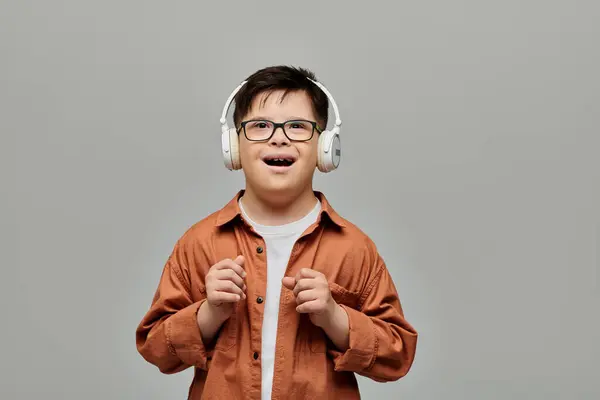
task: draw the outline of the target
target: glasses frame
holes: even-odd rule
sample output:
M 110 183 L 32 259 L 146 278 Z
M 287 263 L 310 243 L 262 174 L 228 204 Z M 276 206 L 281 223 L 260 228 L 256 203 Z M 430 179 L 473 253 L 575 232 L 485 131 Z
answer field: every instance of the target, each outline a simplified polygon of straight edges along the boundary
M 273 136 L 278 128 L 281 128 L 283 132 L 287 139 L 293 142 L 303 142 L 310 141 L 313 137 L 316 130 L 320 134 L 324 131 L 318 126 L 317 122 L 303 119 L 294 119 L 286 121 L 279 123 L 266 119 L 252 119 L 250 120 L 242 121 L 239 128 L 237 130 L 238 136 L 241 130 L 244 130 L 244 135 L 248 141 L 257 142 L 262 142 L 269 141 Z M 313 128 L 310 137 L 307 139 L 299 140 L 290 138 L 285 130 L 285 125 L 291 122 L 306 122 L 311 124 Z M 273 124 L 273 129 L 270 135 L 265 139 L 250 139 L 247 134 L 246 129 L 246 125 L 251 122 L 267 122 Z

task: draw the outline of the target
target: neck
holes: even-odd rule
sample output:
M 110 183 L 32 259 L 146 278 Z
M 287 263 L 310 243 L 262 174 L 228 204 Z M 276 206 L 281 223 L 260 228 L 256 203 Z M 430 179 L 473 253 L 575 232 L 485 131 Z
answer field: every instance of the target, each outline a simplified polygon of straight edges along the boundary
M 259 224 L 270 226 L 287 224 L 298 220 L 307 215 L 315 206 L 317 200 L 312 189 L 308 189 L 296 194 L 290 194 L 288 193 L 279 195 L 267 194 L 261 195 L 248 186 L 241 199 L 244 209 L 251 219 Z

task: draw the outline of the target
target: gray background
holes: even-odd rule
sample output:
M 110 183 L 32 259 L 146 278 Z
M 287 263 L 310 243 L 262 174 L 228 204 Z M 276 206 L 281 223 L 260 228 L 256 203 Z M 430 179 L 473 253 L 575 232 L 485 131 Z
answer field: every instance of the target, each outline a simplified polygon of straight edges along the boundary
M 258 68 L 281 63 L 311 67 L 336 97 L 342 114 L 343 161 L 339 171 L 315 179 L 339 212 L 374 238 L 396 281 L 407 317 L 421 333 L 416 360 L 409 375 L 397 383 L 381 384 L 359 380 L 365 399 L 596 399 L 600 397 L 599 227 L 600 215 L 599 99 L 600 87 L 600 4 L 592 1 L 560 1 L 278 2 L 104 1 L 3 1 L 0 8 L 1 260 L 2 328 L 0 332 L 0 399 L 184 399 L 192 372 L 163 376 L 135 352 L 134 331 L 150 302 L 164 263 L 175 241 L 191 224 L 224 205 L 243 184 L 243 174 L 226 171 L 220 157 L 219 114 L 226 98 L 239 81 Z

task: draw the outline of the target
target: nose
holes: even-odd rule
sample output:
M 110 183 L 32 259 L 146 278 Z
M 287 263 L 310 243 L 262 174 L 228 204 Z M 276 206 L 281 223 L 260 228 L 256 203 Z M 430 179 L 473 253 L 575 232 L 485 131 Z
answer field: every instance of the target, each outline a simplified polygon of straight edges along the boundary
M 282 127 L 277 127 L 274 132 L 269 141 L 271 145 L 279 146 L 288 145 L 290 144 L 290 141 L 285 134 Z

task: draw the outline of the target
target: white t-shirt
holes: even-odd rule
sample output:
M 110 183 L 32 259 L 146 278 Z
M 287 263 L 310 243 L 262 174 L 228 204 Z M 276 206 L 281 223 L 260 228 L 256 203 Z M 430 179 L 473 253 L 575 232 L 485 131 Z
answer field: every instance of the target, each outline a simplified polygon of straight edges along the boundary
M 271 398 L 278 319 L 281 286 L 293 245 L 302 233 L 317 220 L 321 207 L 319 199 L 310 213 L 299 220 L 287 224 L 276 226 L 265 226 L 252 221 L 245 212 L 240 199 L 239 204 L 243 216 L 254 229 L 265 241 L 267 256 L 267 280 L 262 331 L 262 365 L 262 400 L 270 400 Z

